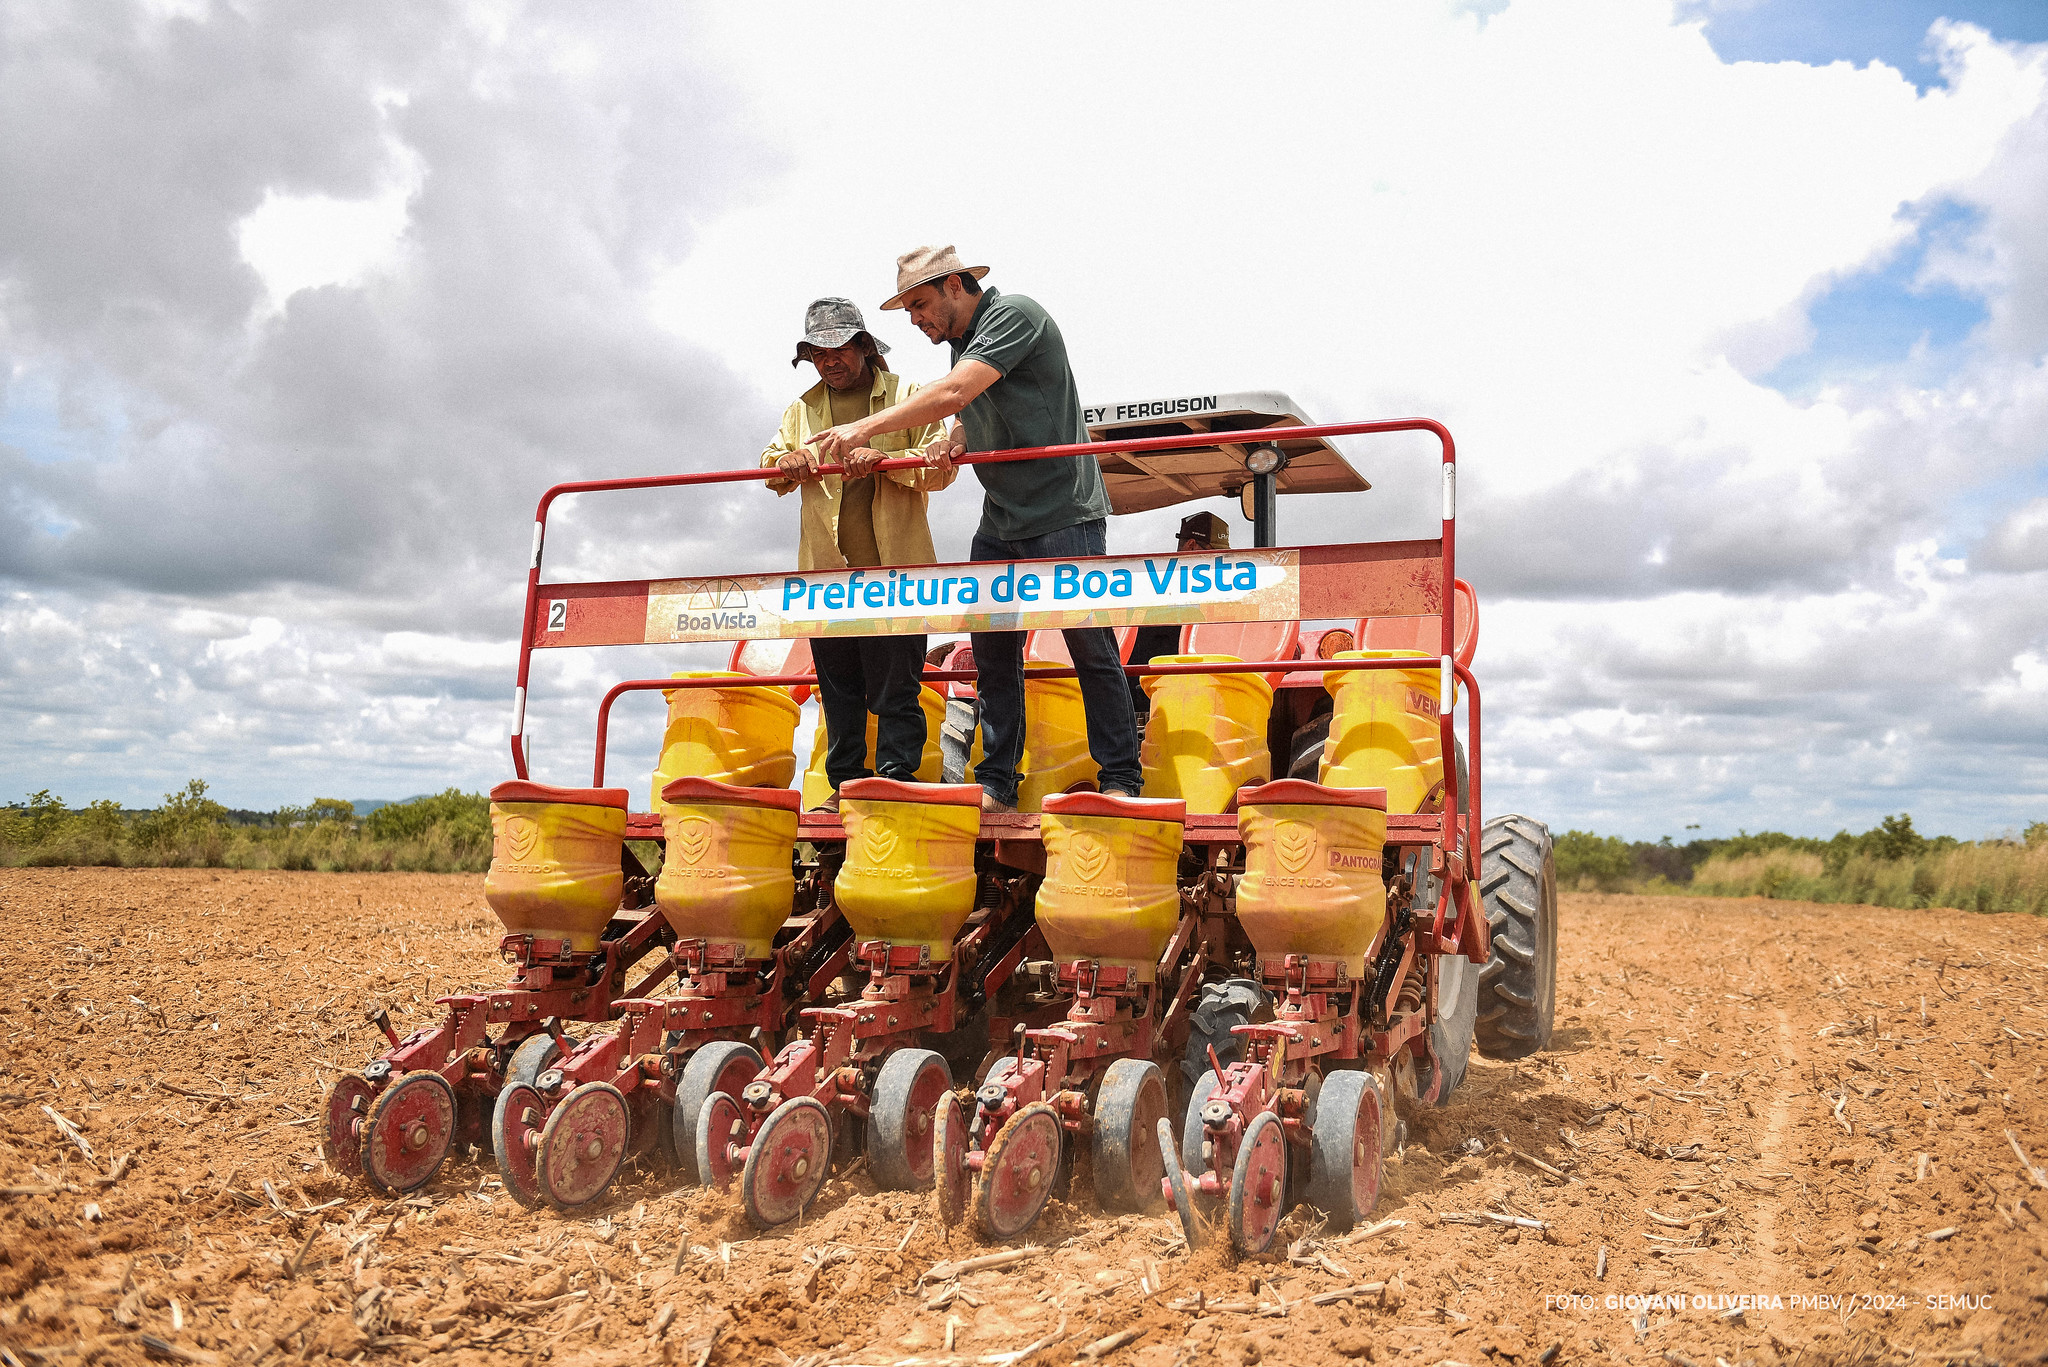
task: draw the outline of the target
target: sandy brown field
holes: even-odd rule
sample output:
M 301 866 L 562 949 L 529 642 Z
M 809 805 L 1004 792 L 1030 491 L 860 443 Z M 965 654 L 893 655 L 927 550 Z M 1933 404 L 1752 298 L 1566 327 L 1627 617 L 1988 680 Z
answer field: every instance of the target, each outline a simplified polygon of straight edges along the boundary
M 443 992 L 502 980 L 478 877 L 95 870 L 0 870 L 0 1039 L 0 1364 L 171 1361 L 239 1366 L 311 1360 L 739 1364 L 1339 1363 L 1461 1364 L 2027 1361 L 2048 1357 L 2048 1175 L 2027 1173 L 2013 1145 L 2048 1163 L 2048 1107 L 2042 1104 L 2048 937 L 2036 919 L 1765 902 L 1566 896 L 1555 1051 L 1517 1066 L 1478 1061 L 1451 1107 L 1415 1118 L 1370 1231 L 1326 1239 L 1297 1212 L 1271 1255 L 1234 1264 L 1216 1250 L 1188 1257 L 1171 1216 L 1104 1219 L 1084 1199 L 1054 1207 L 1035 1232 L 1044 1250 L 1011 1267 L 950 1278 L 937 1265 L 990 1250 L 936 1222 L 929 1197 L 877 1192 L 861 1170 L 836 1178 L 799 1228 L 757 1237 L 726 1198 L 631 1169 L 597 1210 L 574 1218 L 525 1211 L 503 1195 L 488 1157 L 457 1156 L 413 1199 L 387 1202 L 325 1171 L 311 1117 L 327 1080 L 378 1051 L 364 1008 L 386 1003 L 405 1029 Z

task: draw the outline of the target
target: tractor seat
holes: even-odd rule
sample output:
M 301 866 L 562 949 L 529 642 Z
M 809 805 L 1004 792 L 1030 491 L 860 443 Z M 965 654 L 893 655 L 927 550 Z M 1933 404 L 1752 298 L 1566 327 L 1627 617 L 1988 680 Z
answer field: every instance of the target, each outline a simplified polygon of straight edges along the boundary
M 1034 629 L 1027 634 L 1024 656 L 1027 663 L 1035 662 L 1072 666 L 1073 662 L 1062 628 Z M 1135 627 L 1112 628 L 1118 650 L 1119 658 L 1127 662 L 1138 631 Z
M 1361 618 L 1355 624 L 1357 647 L 1366 650 L 1401 650 L 1435 658 L 1440 652 L 1442 620 L 1439 614 Z M 1479 617 L 1476 594 L 1469 583 L 1461 579 L 1454 581 L 1454 657 L 1458 663 L 1469 668 L 1476 649 Z
M 789 638 L 744 640 L 735 643 L 727 669 L 732 673 L 753 676 L 816 676 L 809 638 Z M 812 685 L 798 684 L 790 687 L 790 695 L 800 706 L 809 700 Z

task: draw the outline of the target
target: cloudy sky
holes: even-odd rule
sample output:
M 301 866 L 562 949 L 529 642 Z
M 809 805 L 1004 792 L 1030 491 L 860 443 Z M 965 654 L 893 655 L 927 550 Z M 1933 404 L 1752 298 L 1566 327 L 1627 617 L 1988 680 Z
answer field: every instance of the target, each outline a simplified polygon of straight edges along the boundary
M 1273 387 L 1324 419 L 1434 415 L 1461 443 L 1461 568 L 1482 594 L 1487 807 L 1638 838 L 1771 827 L 1823 834 L 1909 809 L 1924 829 L 1974 837 L 2048 817 L 2048 11 L 2033 0 L 1524 0 L 1372 6 L 744 6 L 22 0 L 0 14 L 0 802 L 37 790 L 144 805 L 196 776 L 237 807 L 482 787 L 506 777 L 514 643 L 534 499 L 556 480 L 750 465 L 803 376 L 787 366 L 805 302 L 824 293 L 879 303 L 907 246 L 950 241 L 1061 320 L 1087 400 Z M 556 516 L 548 574 L 567 579 L 783 568 L 794 562 L 793 508 L 752 489 L 571 500 Z M 595 702 L 608 680 L 711 661 L 701 650 L 545 653 L 530 715 L 539 778 L 587 782 Z M 1285 504 L 1288 541 L 1432 534 L 1428 445 L 1387 440 L 1348 448 L 1378 488 L 1352 504 Z M 659 728 L 645 699 L 614 731 L 613 779 L 645 783 Z M 869 314 L 904 374 L 931 379 L 944 357 L 896 314 Z M 979 496 L 969 477 L 936 505 L 941 556 L 962 555 Z M 1158 544 L 1174 511 L 1114 522 L 1112 551 Z

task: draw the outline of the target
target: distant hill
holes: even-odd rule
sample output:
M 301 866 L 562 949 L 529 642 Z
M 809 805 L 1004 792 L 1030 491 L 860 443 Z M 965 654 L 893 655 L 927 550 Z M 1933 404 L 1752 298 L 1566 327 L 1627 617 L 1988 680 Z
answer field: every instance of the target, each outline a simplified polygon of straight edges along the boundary
M 402 799 L 384 799 L 350 800 L 355 816 L 362 818 L 381 808 L 416 801 L 431 795 L 425 794 L 418 794 Z
M 383 799 L 349 800 L 355 817 L 361 819 L 382 808 L 410 803 L 433 795 L 417 794 L 401 799 Z M 231 826 L 269 826 L 276 815 L 272 812 L 241 809 L 226 809 L 224 820 Z M 155 809 L 134 809 L 122 808 L 121 813 L 125 818 L 132 819 L 150 815 Z
M 230 826 L 269 826 L 272 822 L 276 813 L 239 809 L 227 809 L 225 820 Z M 417 795 L 402 799 L 350 800 L 354 815 L 358 820 L 381 808 L 412 802 L 428 795 Z M 123 815 L 132 819 L 150 814 L 148 809 L 123 810 Z

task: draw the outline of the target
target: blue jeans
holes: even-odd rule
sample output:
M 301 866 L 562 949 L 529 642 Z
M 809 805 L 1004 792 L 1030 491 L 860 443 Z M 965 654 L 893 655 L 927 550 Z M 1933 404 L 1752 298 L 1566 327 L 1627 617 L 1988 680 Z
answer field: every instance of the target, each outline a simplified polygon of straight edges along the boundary
M 1106 628 L 1068 628 L 1062 633 L 1076 668 L 1084 705 L 1090 753 L 1098 767 L 1098 787 L 1138 794 L 1143 786 L 1133 705 L 1112 629 Z M 984 754 L 976 769 L 976 778 L 988 796 L 1011 806 L 1016 802 L 1025 736 L 1024 693 L 1024 632 L 972 632 Z M 985 561 L 1098 556 L 1106 553 L 1106 519 L 1096 519 L 1033 538 L 1008 542 L 977 532 L 971 543 L 970 560 Z

